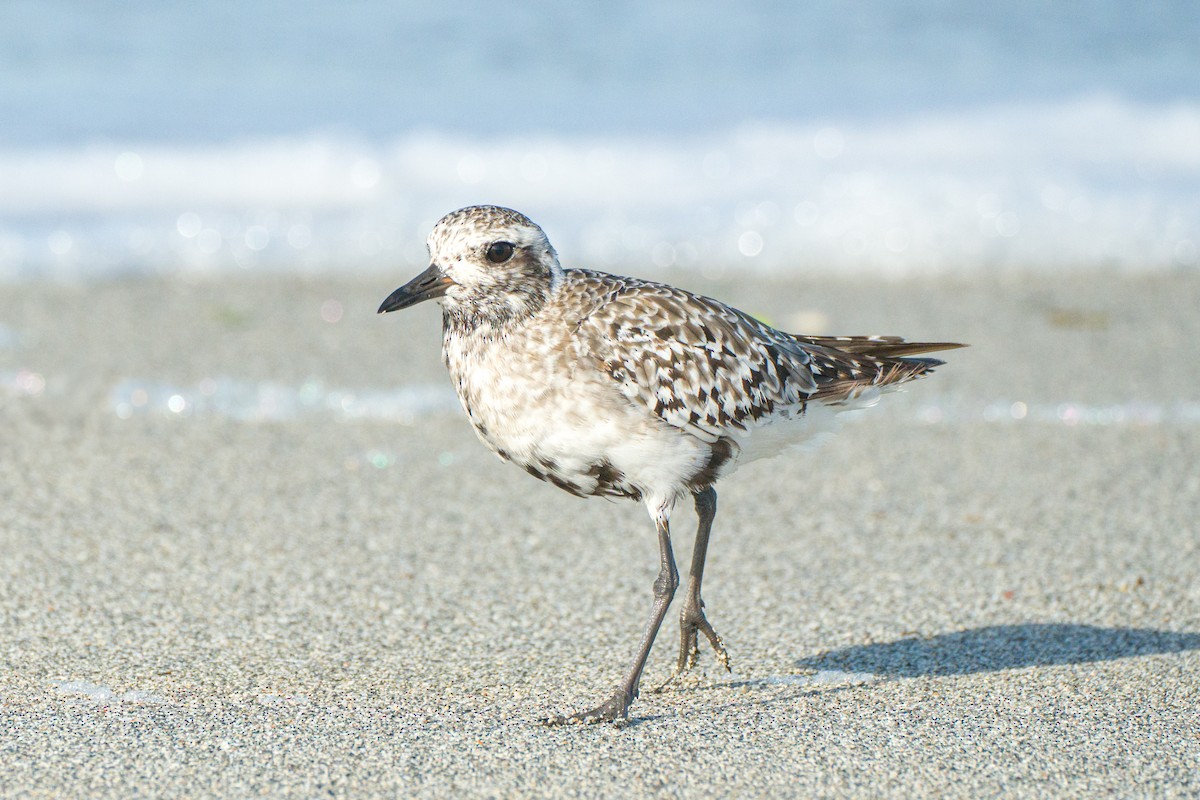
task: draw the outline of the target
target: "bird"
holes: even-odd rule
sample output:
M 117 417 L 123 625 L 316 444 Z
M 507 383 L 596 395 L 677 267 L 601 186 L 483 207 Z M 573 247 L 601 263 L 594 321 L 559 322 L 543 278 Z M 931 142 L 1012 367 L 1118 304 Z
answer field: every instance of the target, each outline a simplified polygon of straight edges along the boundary
M 954 342 L 909 342 L 897 336 L 815 336 L 784 333 L 725 303 L 659 282 L 564 266 L 543 230 L 522 213 L 492 204 L 456 209 L 439 220 L 428 235 L 429 267 L 382 301 L 380 315 L 436 299 L 442 314 L 442 357 L 464 411 L 480 441 L 503 460 L 574 495 L 632 499 L 644 504 L 655 526 L 660 551 L 652 607 L 633 660 L 613 692 L 593 708 L 543 719 L 549 725 L 600 723 L 627 724 L 649 653 L 680 583 L 670 537 L 670 517 L 677 502 L 691 497 L 699 520 L 681 609 L 679 651 L 670 677 L 658 689 L 678 685 L 698 663 L 701 634 L 725 670 L 731 669 L 727 648 L 707 618 L 701 593 L 708 543 L 717 508 L 715 484 L 743 464 L 819 440 L 835 429 L 837 413 L 871 405 L 885 392 L 928 374 L 943 361 L 912 356 L 965 346 Z

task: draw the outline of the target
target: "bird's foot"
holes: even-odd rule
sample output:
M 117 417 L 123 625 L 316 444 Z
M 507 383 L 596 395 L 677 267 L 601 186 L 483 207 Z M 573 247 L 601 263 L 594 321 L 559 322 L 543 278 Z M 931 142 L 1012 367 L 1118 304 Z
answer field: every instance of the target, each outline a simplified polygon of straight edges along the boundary
M 698 663 L 699 655 L 698 634 L 703 633 L 710 644 L 718 661 L 728 672 L 732 672 L 728 654 L 722 639 L 715 631 L 704 615 L 702 601 L 696 598 L 689 597 L 681 611 L 680 619 L 681 639 L 679 658 L 671 675 L 660 685 L 651 691 L 660 693 L 681 685 L 684 679 Z
M 569 715 L 555 716 L 542 720 L 543 724 L 553 727 L 568 725 L 576 725 L 606 723 L 611 723 L 617 726 L 622 726 L 628 722 L 628 711 L 633 699 L 631 693 L 622 688 L 617 688 L 613 695 L 607 700 L 595 708 Z

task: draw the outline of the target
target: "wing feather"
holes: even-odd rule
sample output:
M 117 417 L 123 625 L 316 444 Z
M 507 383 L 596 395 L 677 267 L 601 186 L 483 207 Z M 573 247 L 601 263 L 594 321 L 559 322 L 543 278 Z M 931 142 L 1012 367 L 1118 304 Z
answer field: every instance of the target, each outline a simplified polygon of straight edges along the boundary
M 898 337 L 829 337 L 797 336 L 777 330 L 721 302 L 662 284 L 579 270 L 569 271 L 602 286 L 578 329 L 591 357 L 597 359 L 627 400 L 644 407 L 670 425 L 710 442 L 743 431 L 776 416 L 800 416 L 812 400 L 839 406 L 879 387 L 911 380 L 943 362 L 932 359 L 904 359 L 897 356 L 960 347 L 950 343 L 910 343 Z

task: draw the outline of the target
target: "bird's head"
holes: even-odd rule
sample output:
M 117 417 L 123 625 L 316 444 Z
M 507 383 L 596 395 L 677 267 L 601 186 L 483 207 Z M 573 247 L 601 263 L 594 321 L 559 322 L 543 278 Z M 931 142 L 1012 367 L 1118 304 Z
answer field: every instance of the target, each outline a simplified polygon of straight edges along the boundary
M 472 206 L 449 213 L 435 225 L 427 240 L 431 263 L 425 271 L 390 295 L 379 308 L 379 314 L 399 310 L 429 299 L 439 299 L 447 316 L 499 322 L 528 316 L 539 309 L 563 276 L 557 255 L 541 228 L 519 212 L 496 206 Z

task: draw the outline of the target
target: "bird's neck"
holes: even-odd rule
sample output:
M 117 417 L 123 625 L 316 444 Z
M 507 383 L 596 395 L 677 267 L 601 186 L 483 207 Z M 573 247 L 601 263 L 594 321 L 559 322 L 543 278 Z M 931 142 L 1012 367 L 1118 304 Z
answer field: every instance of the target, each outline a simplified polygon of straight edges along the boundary
M 537 316 L 549 301 L 551 293 L 548 286 L 542 288 L 507 292 L 503 295 L 489 297 L 478 302 L 447 304 L 443 305 L 443 331 L 446 336 L 481 337 L 487 339 L 503 337 L 522 327 Z

